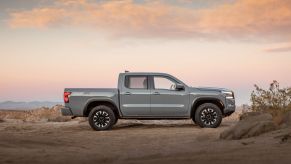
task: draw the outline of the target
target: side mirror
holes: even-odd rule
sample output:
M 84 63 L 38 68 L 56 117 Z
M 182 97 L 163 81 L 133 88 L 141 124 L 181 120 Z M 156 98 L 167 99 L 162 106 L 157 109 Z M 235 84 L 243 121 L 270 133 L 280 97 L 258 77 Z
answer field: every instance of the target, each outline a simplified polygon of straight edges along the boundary
M 176 84 L 176 85 L 175 89 L 178 90 L 184 90 L 186 88 L 181 84 Z

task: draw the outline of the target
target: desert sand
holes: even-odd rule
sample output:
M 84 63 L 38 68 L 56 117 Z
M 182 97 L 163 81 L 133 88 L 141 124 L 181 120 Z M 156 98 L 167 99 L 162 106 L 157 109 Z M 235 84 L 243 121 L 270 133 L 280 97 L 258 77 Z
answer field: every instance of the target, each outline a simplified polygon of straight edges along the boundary
M 287 134 L 291 134 L 291 129 L 283 129 L 264 134 L 257 137 L 239 140 L 222 140 L 218 138 L 222 131 L 234 125 L 236 121 L 226 119 L 219 128 L 213 129 L 203 129 L 198 127 L 189 120 L 176 120 L 150 121 L 128 120 L 120 120 L 111 131 L 93 131 L 89 126 L 87 122 L 76 120 L 65 122 L 49 122 L 45 121 L 31 122 L 25 122 L 13 119 L 8 119 L 0 123 L 0 163 L 105 163 L 239 163 L 243 164 L 252 163 L 260 163 L 264 164 L 277 163 L 290 163 L 291 159 L 291 140 L 285 140 L 283 136 Z

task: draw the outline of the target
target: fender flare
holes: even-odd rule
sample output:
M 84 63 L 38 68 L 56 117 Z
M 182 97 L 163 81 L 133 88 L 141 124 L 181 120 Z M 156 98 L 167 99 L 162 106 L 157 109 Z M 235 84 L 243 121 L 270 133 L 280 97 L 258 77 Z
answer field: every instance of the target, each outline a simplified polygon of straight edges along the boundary
M 89 110 L 88 107 L 90 104 L 95 102 L 98 103 L 96 102 L 101 102 L 101 103 L 103 102 L 111 104 L 115 109 L 116 107 L 117 113 L 118 111 L 119 116 L 121 116 L 121 112 L 120 112 L 119 108 L 118 108 L 116 103 L 110 99 L 102 98 L 98 99 L 100 98 L 92 98 L 94 99 L 89 99 L 86 103 L 86 104 L 83 109 L 83 116 L 84 114 L 85 116 L 88 111 Z
M 225 105 L 222 100 L 218 99 L 220 98 L 206 97 L 200 97 L 202 98 L 198 98 L 194 100 L 193 101 L 191 105 L 191 109 L 190 116 L 191 118 L 195 112 L 197 108 L 193 108 L 199 103 L 197 102 L 204 101 L 213 101 L 218 102 L 221 106 L 218 107 L 222 110 L 222 114 L 223 112 L 224 114 L 223 109 L 224 111 Z M 222 106 L 222 109 L 221 108 Z

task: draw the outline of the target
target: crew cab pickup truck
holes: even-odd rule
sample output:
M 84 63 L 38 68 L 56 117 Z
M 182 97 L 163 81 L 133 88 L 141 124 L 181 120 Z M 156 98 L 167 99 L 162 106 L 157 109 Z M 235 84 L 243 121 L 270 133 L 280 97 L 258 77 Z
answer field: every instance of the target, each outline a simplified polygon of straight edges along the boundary
M 213 88 L 191 87 L 187 85 L 178 79 L 168 74 L 162 73 L 140 73 L 126 72 L 119 74 L 118 85 L 118 89 L 80 88 L 66 88 L 64 91 L 64 97 L 65 107 L 61 108 L 62 115 L 76 117 L 88 117 L 89 125 L 95 130 L 107 130 L 112 128 L 117 123 L 118 119 L 192 119 L 194 123 L 198 124 L 200 127 L 215 128 L 220 125 L 223 117 L 231 115 L 235 110 L 235 100 L 233 91 L 221 88 Z

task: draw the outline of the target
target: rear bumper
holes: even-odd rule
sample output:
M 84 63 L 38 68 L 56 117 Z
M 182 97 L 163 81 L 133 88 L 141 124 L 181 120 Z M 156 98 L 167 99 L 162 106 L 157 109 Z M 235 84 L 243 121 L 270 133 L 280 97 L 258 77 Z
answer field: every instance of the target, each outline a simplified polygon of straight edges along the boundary
M 70 108 L 68 107 L 63 107 L 62 109 L 61 107 L 61 112 L 63 116 L 73 116 L 73 114 Z

